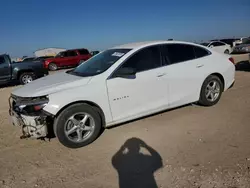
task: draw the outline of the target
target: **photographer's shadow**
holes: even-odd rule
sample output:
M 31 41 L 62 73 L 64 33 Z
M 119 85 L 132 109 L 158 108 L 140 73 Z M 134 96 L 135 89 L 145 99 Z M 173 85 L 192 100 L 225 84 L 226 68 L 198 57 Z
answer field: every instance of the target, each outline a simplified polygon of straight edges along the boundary
M 137 138 L 132 138 L 127 140 L 124 144 L 119 150 L 112 158 L 112 163 L 113 167 L 117 170 L 119 177 L 119 184 L 120 188 L 156 188 L 157 186 L 156 182 L 154 178 L 154 173 L 163 166 L 161 156 L 156 151 L 141 140 Z M 144 154 L 139 151 L 142 147 L 148 154 Z

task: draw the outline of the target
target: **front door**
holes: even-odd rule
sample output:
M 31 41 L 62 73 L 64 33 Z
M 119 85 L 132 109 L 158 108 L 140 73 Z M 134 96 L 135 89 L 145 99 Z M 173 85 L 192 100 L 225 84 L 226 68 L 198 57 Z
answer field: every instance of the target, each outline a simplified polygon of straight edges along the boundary
M 168 103 L 167 96 L 168 98 L 168 84 L 164 80 L 165 73 L 163 70 L 158 46 L 154 46 L 143 49 L 138 52 L 134 54 L 119 67 L 121 68 L 128 67 L 136 69 L 137 74 L 133 77 L 127 78 L 115 77 L 116 70 L 113 74 L 114 76 L 107 80 L 107 85 L 109 98 L 113 121 L 120 121 L 148 114 L 156 111 L 162 108 L 167 107 Z
M 4 57 L 6 56 L 0 56 L 0 82 L 6 82 L 4 81 L 10 80 L 11 76 L 11 68 L 9 62 L 9 60 Z

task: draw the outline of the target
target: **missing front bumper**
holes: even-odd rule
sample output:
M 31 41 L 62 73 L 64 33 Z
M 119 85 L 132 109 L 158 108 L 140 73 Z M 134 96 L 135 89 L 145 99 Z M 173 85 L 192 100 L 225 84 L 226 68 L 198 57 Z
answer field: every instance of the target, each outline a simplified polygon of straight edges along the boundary
M 21 127 L 22 131 L 22 134 L 20 138 L 29 138 L 27 137 L 36 138 L 43 138 L 47 136 L 48 134 L 48 125 L 47 120 L 48 116 L 42 113 L 40 114 L 42 115 L 33 116 L 35 115 L 29 116 L 30 115 L 25 115 L 15 111 L 12 105 L 12 102 L 10 97 L 9 102 L 9 113 L 12 124 L 15 126 Z
M 13 125 L 16 126 L 21 127 L 22 131 L 22 135 L 21 138 L 29 138 L 27 137 L 35 138 L 39 138 L 46 137 L 48 134 L 48 130 L 46 121 L 46 117 L 34 116 L 28 116 L 20 114 L 18 114 L 13 111 L 11 113 L 11 120 Z

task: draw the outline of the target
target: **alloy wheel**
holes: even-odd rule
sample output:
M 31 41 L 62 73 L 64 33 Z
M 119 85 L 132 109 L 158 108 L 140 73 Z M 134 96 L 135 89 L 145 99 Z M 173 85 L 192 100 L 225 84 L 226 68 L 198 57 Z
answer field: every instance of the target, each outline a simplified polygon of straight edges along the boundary
M 93 134 L 95 127 L 95 123 L 94 119 L 90 114 L 84 113 L 79 113 L 75 114 L 69 118 L 68 119 L 65 124 L 65 134 L 66 136 L 70 141 L 80 143 L 78 142 L 83 142 L 89 138 Z
M 220 84 L 215 80 L 213 80 L 209 82 L 206 88 L 205 95 L 207 100 L 211 102 L 213 102 L 217 100 L 220 95 L 220 89 L 221 91 Z

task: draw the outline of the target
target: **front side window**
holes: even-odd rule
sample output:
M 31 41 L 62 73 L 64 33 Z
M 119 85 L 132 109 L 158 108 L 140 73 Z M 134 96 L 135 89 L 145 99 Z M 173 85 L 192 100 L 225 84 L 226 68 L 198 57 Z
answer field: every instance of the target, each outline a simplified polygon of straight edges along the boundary
M 77 53 L 74 51 L 67 51 L 66 53 L 66 57 L 70 57 L 77 56 Z
M 56 58 L 59 57 L 66 57 L 66 52 L 64 51 L 65 52 L 60 52 L 55 56 Z
M 209 46 L 210 43 L 201 43 L 201 45 L 206 46 L 206 47 Z
M 161 62 L 159 48 L 158 46 L 152 46 L 154 47 L 149 47 L 141 50 L 130 57 L 120 68 L 132 68 L 136 70 L 136 72 L 139 72 L 148 70 L 160 67 L 161 66 Z
M 70 71 L 67 71 L 67 73 L 84 77 L 98 75 L 96 74 L 100 74 L 107 70 L 121 58 L 131 50 L 132 49 L 110 49 L 96 55 L 90 59 L 80 65 L 74 69 Z

